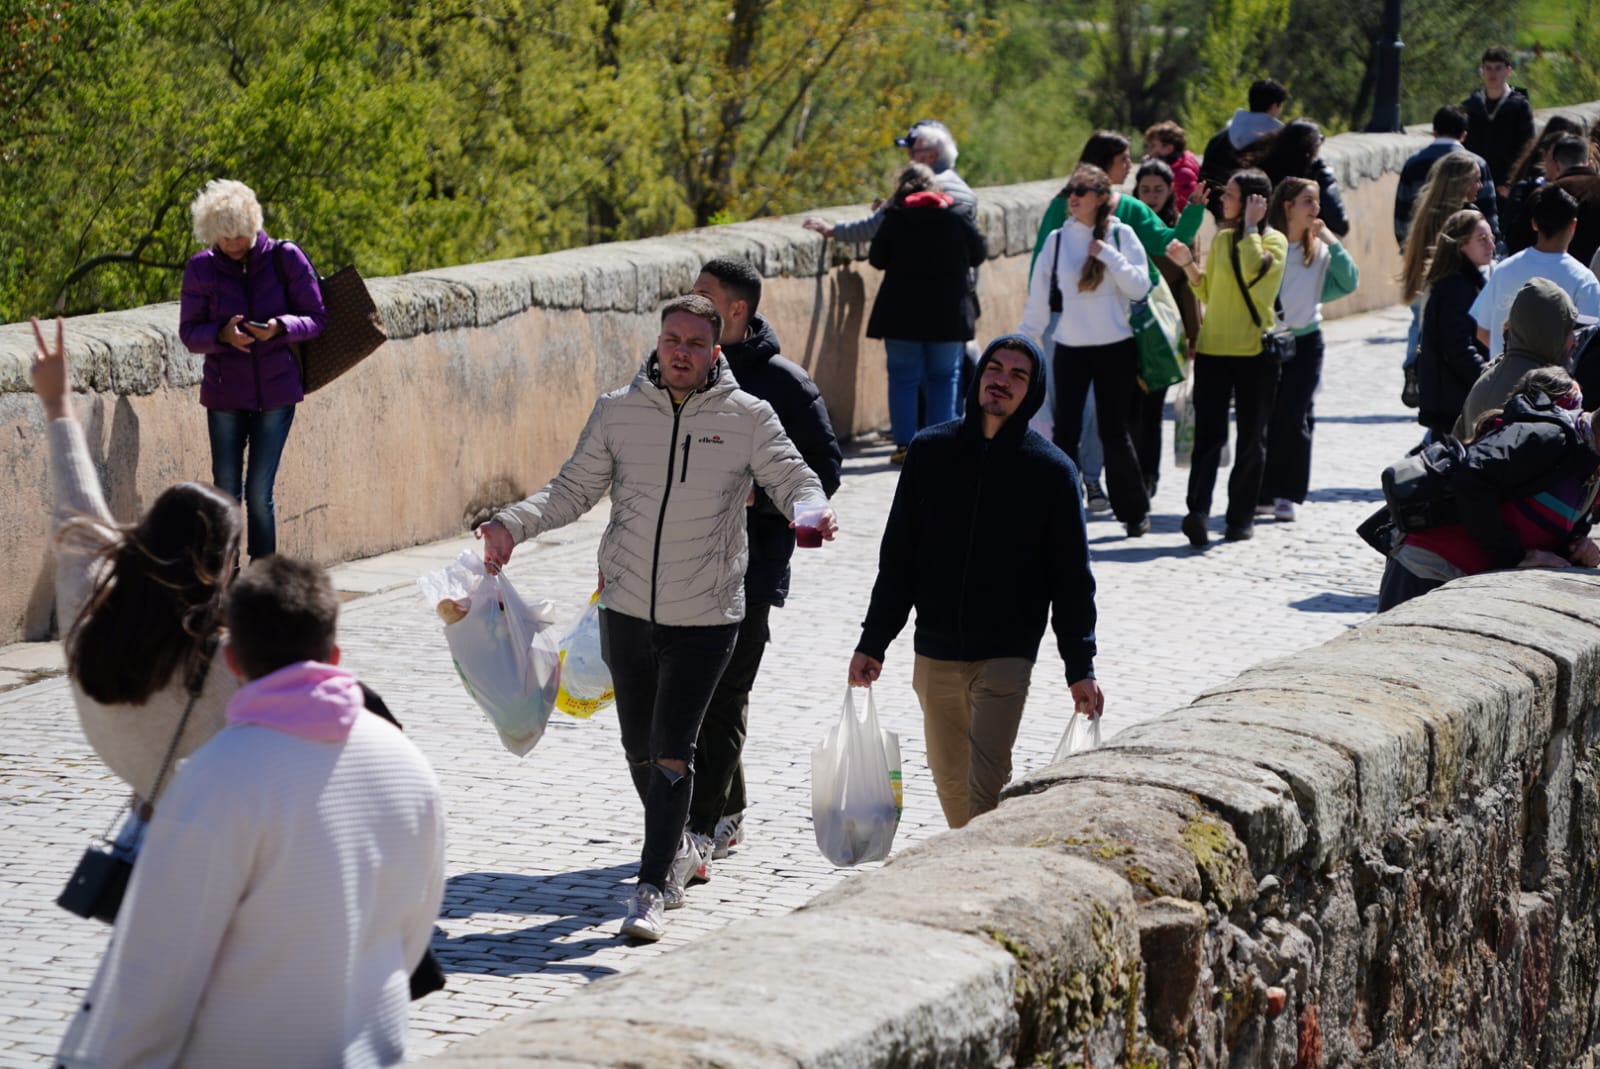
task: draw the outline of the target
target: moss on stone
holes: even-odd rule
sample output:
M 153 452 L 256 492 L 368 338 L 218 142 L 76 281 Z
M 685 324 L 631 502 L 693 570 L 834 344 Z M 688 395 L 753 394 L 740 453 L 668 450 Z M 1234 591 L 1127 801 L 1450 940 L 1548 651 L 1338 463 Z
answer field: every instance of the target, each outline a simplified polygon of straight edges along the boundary
M 1241 868 L 1248 865 L 1248 857 L 1227 823 L 1208 812 L 1200 812 L 1190 819 L 1181 834 L 1181 842 L 1194 858 L 1202 883 L 1202 894 L 1214 900 L 1226 911 L 1230 912 L 1239 904 L 1235 900 L 1234 885 Z

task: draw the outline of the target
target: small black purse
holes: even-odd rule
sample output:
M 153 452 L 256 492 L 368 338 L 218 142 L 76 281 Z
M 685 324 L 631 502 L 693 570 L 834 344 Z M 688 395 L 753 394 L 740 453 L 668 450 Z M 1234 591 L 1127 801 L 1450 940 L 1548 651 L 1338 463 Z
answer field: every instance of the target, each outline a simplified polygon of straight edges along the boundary
M 103 835 L 85 851 L 56 902 L 58 906 L 78 916 L 114 924 L 129 883 L 144 831 L 168 775 L 179 744 L 199 694 L 199 685 L 194 685 L 153 786 L 151 801 L 141 802 L 136 796 L 130 801 L 132 833 L 120 832 L 113 839 L 116 817 Z
M 1236 237 L 1230 248 L 1231 265 L 1247 308 L 1257 329 L 1261 329 L 1261 356 L 1282 364 L 1294 358 L 1297 352 L 1295 336 L 1289 328 L 1275 326 L 1263 330 L 1261 318 L 1250 295 L 1250 289 L 1262 276 L 1258 275 L 1256 280 L 1248 284 L 1244 281 L 1239 262 Z M 1274 308 L 1279 306 L 1275 297 Z

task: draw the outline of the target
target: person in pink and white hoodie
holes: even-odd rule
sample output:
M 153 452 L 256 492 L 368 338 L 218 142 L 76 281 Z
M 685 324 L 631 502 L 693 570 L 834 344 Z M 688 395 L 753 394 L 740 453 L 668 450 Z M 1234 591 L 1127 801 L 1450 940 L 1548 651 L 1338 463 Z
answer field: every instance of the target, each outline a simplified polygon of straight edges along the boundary
M 231 587 L 225 659 L 245 682 L 227 705 L 227 725 L 180 767 L 150 824 L 105 957 L 55 1060 L 61 1066 L 355 1067 L 396 1065 L 404 1060 L 410 976 L 427 949 L 443 891 L 444 815 L 438 782 L 427 760 L 393 725 L 364 711 L 362 685 L 338 664 L 336 596 L 325 573 L 314 565 L 274 555 L 252 564 Z

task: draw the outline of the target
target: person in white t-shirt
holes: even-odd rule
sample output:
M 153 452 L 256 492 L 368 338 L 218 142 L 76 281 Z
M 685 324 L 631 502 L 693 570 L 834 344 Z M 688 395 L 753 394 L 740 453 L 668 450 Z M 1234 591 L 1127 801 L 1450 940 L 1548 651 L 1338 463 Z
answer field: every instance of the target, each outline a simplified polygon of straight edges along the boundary
M 1111 507 L 1131 538 L 1149 532 L 1149 501 L 1128 419 L 1138 389 L 1139 356 L 1130 322 L 1130 302 L 1144 298 L 1150 287 L 1147 255 L 1136 233 L 1111 213 L 1111 180 L 1103 169 L 1086 164 L 1078 166 L 1066 186 L 1067 216 L 1062 226 L 1048 235 L 1033 268 L 1020 333 L 1037 338 L 1047 327 L 1052 311 L 1061 311 L 1054 333 L 1053 374 L 1056 385 L 1053 441 L 1077 463 L 1084 401 L 1092 384 L 1101 441 L 1104 447 L 1106 484 Z
M 1529 197 L 1524 217 L 1530 219 L 1537 236 L 1535 245 L 1500 261 L 1470 309 L 1480 341 L 1489 347 L 1490 360 L 1498 358 L 1505 348 L 1504 329 L 1514 297 L 1524 284 L 1535 278 L 1545 278 L 1555 283 L 1571 297 L 1580 316 L 1600 316 L 1600 283 L 1592 271 L 1566 251 L 1576 229 L 1578 205 L 1571 195 L 1558 188 L 1544 185 Z

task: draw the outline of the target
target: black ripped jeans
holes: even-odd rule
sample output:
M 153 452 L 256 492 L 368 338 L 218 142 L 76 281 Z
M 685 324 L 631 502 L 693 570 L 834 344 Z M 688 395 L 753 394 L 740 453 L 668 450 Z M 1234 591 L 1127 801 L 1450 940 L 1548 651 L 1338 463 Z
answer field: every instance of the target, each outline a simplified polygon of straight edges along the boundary
M 611 673 L 621 738 L 633 782 L 646 813 L 638 881 L 662 889 L 685 828 L 692 797 L 695 744 L 708 702 L 729 659 L 739 629 L 737 624 L 698 627 L 657 625 L 645 620 L 604 609 L 600 613 L 602 655 Z M 656 763 L 663 759 L 684 761 L 687 770 L 681 777 Z

